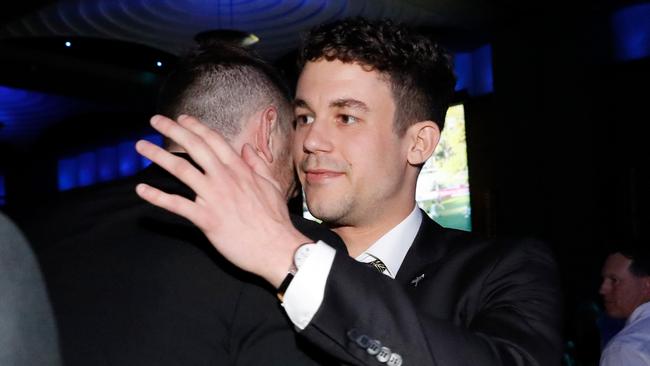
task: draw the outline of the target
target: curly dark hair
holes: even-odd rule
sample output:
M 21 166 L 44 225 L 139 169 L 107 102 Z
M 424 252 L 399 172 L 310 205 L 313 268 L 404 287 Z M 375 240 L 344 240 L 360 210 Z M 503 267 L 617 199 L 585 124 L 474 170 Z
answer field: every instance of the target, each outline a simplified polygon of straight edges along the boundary
M 432 40 L 402 24 L 398 24 L 388 19 L 373 21 L 358 17 L 341 20 L 316 27 L 309 32 L 302 48 L 298 66 L 303 67 L 306 62 L 324 59 L 329 61 L 338 60 L 347 63 L 357 63 L 371 70 L 375 70 L 385 75 L 392 91 L 396 106 L 394 130 L 401 136 L 411 124 L 428 119 L 434 121 L 442 131 L 446 113 L 453 95 L 456 79 L 454 73 L 450 54 Z

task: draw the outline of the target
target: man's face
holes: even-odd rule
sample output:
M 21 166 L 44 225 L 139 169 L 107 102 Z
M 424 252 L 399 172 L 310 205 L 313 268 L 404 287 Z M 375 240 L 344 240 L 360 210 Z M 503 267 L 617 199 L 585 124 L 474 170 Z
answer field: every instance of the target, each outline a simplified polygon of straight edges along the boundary
M 295 114 L 297 119 L 293 153 L 299 178 L 303 186 L 308 206 L 313 215 L 335 226 L 355 226 L 369 220 L 374 220 L 399 205 L 412 205 L 414 201 L 404 189 L 407 165 L 407 140 L 398 136 L 393 129 L 395 110 L 396 106 L 388 83 L 378 72 L 365 70 L 358 64 L 319 60 L 305 64 L 297 85 Z
M 600 289 L 600 293 L 603 297 L 605 309 L 609 316 L 623 319 L 628 318 L 637 307 L 648 300 L 648 291 L 645 283 L 647 279 L 633 275 L 628 269 L 632 261 L 619 253 L 608 256 L 602 269 L 602 274 L 603 280 Z

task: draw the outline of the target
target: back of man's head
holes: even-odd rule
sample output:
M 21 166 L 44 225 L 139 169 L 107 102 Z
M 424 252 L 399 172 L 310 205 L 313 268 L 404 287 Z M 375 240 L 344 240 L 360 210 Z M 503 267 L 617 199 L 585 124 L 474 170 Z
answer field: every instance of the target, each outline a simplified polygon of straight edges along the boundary
M 361 18 L 350 18 L 316 27 L 309 32 L 301 52 L 299 61 L 302 67 L 306 62 L 324 59 L 328 61 L 338 60 L 345 63 L 357 63 L 366 68 L 377 71 L 385 76 L 390 87 L 396 104 L 395 119 L 395 131 L 401 136 L 411 124 L 421 121 L 430 120 L 435 122 L 442 131 L 445 116 L 454 92 L 455 78 L 450 55 L 442 48 L 427 37 L 402 24 L 397 24 L 389 20 L 380 20 L 374 21 Z
M 243 122 L 253 114 L 269 105 L 273 105 L 277 110 L 281 130 L 290 129 L 293 118 L 289 90 L 275 69 L 248 50 L 238 46 L 210 40 L 203 40 L 199 47 L 180 62 L 176 70 L 168 77 L 161 90 L 158 102 L 158 113 L 174 119 L 183 114 L 194 116 L 207 126 L 217 131 L 230 141 L 241 132 Z

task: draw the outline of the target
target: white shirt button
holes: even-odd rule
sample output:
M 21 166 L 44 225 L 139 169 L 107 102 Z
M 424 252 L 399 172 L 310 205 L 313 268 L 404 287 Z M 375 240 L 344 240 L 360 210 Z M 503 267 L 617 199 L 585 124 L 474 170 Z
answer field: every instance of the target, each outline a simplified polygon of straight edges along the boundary
M 387 365 L 394 366 L 400 366 L 403 364 L 403 360 L 401 356 L 397 353 L 392 353 L 388 361 L 387 360 Z
M 381 342 L 377 340 L 371 340 L 367 348 L 367 351 L 369 355 L 376 355 L 380 352 L 381 348 Z
M 377 359 L 380 363 L 384 363 L 388 361 L 391 355 L 391 351 L 390 348 L 386 347 L 381 347 L 380 351 L 379 352 L 376 357 Z

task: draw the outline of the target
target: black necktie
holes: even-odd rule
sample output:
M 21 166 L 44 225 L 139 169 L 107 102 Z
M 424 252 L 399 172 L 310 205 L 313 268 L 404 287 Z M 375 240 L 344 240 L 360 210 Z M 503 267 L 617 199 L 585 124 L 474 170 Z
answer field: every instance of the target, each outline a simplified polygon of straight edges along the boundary
M 387 268 L 385 264 L 380 260 L 378 259 L 376 259 L 373 261 L 365 263 L 367 265 L 375 269 L 381 273 L 384 273 L 385 270 L 387 270 Z

